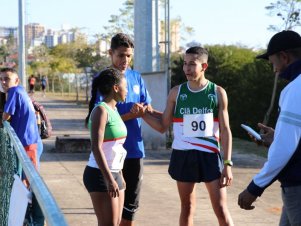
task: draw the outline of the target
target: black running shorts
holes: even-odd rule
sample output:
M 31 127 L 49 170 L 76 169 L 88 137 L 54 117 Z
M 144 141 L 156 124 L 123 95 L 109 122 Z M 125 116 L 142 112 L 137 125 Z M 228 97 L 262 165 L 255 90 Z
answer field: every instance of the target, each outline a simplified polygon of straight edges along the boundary
M 92 192 L 108 192 L 107 186 L 105 180 L 105 179 L 102 174 L 100 169 L 91 167 L 90 166 L 86 166 L 83 176 L 83 181 L 85 186 L 89 193 Z M 120 173 L 121 172 L 111 172 L 114 178 L 117 183 L 120 190 L 124 189 L 122 182 L 122 177 Z
M 209 153 L 196 150 L 178 150 L 174 149 L 172 152 L 168 171 L 170 175 L 174 180 L 184 182 L 210 182 L 219 178 L 220 178 L 223 167 L 223 163 L 221 158 L 220 153 Z

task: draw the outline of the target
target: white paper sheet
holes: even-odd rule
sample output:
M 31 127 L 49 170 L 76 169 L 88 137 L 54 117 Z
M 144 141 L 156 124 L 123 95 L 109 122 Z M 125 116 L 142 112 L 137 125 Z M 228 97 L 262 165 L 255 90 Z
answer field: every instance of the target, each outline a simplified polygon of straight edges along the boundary
M 25 216 L 27 207 L 31 197 L 31 193 L 30 192 L 22 182 L 18 175 L 14 175 L 14 181 L 11 194 L 10 201 L 9 213 L 8 222 L 8 226 L 22 226 Z

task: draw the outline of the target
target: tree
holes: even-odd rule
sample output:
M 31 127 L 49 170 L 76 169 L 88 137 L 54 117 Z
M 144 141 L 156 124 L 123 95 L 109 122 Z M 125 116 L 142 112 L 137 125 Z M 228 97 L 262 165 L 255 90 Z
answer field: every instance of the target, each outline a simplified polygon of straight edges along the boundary
M 89 46 L 86 46 L 88 47 L 82 49 L 78 49 L 76 55 L 76 59 L 78 63 L 77 67 L 81 68 L 86 75 L 86 103 L 88 103 L 88 95 L 89 97 L 88 89 L 89 81 L 90 81 L 88 73 L 92 72 L 93 73 L 94 66 L 100 59 L 101 58 L 99 54 L 96 53 L 96 50 Z M 77 96 L 77 101 L 78 99 L 78 94 Z
M 277 16 L 282 20 L 282 24 L 278 25 L 271 25 L 267 28 L 270 30 L 278 32 L 282 30 L 292 30 L 297 27 L 301 25 L 300 20 L 300 16 L 301 0 L 279 0 L 275 3 L 270 3 L 270 5 L 266 7 L 265 8 L 269 11 L 269 15 L 273 16 Z M 274 87 L 272 91 L 272 96 L 269 109 L 268 110 L 265 115 L 263 123 L 268 125 L 270 114 L 274 106 L 274 102 L 276 94 L 278 75 L 276 75 L 274 81 Z
M 278 31 L 285 30 L 292 30 L 297 27 L 301 25 L 300 20 L 300 16 L 301 0 L 279 0 L 274 3 L 270 3 L 270 5 L 265 7 L 265 9 L 269 11 L 269 15 L 271 16 L 275 16 L 279 17 L 282 21 L 283 22 L 279 25 L 271 25 L 267 28 L 270 30 L 280 32 Z
M 28 63 L 27 72 L 28 75 L 33 74 L 38 74 L 39 76 L 44 75 L 48 77 L 50 69 L 49 63 L 50 57 L 49 52 L 49 48 L 45 45 L 35 46 L 32 52 L 31 56 L 33 59 Z M 39 79 L 41 78 L 40 76 Z
M 104 28 L 107 32 L 107 35 L 110 37 L 114 36 L 117 33 L 121 33 L 119 32 L 125 33 L 131 36 L 132 37 L 134 37 L 134 0 L 127 0 L 122 4 L 124 8 L 119 9 L 120 14 L 118 15 L 111 15 L 108 26 L 104 26 Z
M 120 32 L 130 35 L 133 39 L 134 35 L 134 0 L 126 0 L 123 4 L 123 8 L 119 9 L 120 14 L 116 15 L 111 15 L 108 26 L 104 26 L 104 28 L 107 32 L 105 37 L 111 37 Z M 179 24 L 181 32 L 179 33 L 184 34 L 181 38 L 184 39 L 185 34 L 189 35 L 193 35 L 194 30 L 192 27 L 186 26 L 182 22 L 181 17 L 176 17 L 178 18 L 172 19 L 170 21 L 170 27 L 175 26 Z M 165 4 L 165 0 L 159 0 L 159 7 L 164 8 Z M 163 26 L 161 29 L 165 29 Z
M 63 80 L 61 75 L 65 73 L 73 73 L 78 72 L 76 65 L 76 63 L 73 59 L 64 57 L 52 57 L 49 63 L 50 65 L 51 70 L 52 74 L 52 79 L 51 83 L 52 87 L 52 92 L 54 92 L 54 82 L 55 76 L 58 77 L 61 93 L 63 94 Z
M 7 38 L 7 40 L 6 44 L 1 46 L 0 49 L 0 63 L 3 62 L 7 62 L 7 57 L 8 57 L 16 52 L 17 45 L 16 44 L 16 40 L 13 35 L 10 34 Z
M 6 47 L 3 45 L 4 46 L 0 46 L 0 63 L 5 63 L 6 61 L 6 59 L 9 55 L 9 53 Z

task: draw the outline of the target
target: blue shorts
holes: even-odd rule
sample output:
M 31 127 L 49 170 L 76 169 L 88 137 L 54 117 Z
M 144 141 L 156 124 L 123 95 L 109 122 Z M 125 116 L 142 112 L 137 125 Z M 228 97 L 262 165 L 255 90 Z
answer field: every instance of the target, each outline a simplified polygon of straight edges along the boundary
M 184 182 L 193 182 L 197 183 L 202 182 L 210 182 L 220 178 L 223 167 L 223 163 L 221 158 L 220 153 L 209 153 L 196 150 L 179 150 L 173 149 L 171 156 L 169 167 L 168 171 L 170 175 L 174 180 Z
M 104 178 L 100 169 L 91 167 L 90 166 L 86 166 L 83 176 L 83 181 L 85 186 L 89 193 L 94 192 L 108 192 L 107 184 L 106 183 L 105 178 Z M 113 176 L 118 185 L 119 189 L 120 190 L 125 189 L 123 186 L 121 173 L 119 172 L 111 172 L 111 173 Z

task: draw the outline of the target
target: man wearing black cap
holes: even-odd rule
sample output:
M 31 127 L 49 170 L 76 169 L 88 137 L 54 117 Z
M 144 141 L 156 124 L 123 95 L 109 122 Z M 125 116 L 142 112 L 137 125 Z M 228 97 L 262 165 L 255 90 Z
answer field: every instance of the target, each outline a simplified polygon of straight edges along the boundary
M 283 31 L 274 35 L 271 39 L 268 45 L 267 52 L 261 55 L 256 58 L 266 59 L 270 61 L 276 74 L 290 82 L 282 91 L 279 102 L 279 116 L 276 126 L 273 141 L 269 149 L 268 158 L 262 169 L 253 179 L 246 189 L 238 196 L 238 205 L 243 209 L 250 210 L 256 208 L 252 204 L 264 191 L 266 188 L 276 180 L 280 181 L 282 189 L 283 208 L 279 226 L 301 226 L 301 134 L 301 43 L 301 38 L 299 34 L 293 31 Z

